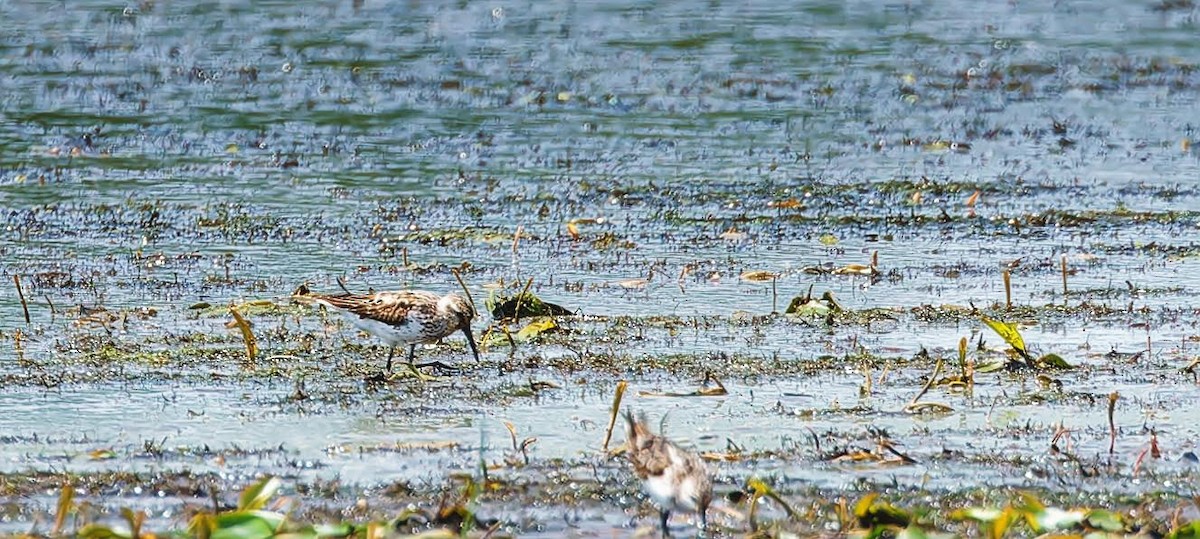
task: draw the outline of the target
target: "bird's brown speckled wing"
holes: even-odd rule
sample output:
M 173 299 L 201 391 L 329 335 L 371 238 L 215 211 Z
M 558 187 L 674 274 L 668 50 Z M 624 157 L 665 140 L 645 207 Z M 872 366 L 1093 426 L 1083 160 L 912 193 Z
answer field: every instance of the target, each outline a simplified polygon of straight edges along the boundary
M 671 464 L 671 460 L 668 448 L 669 443 L 665 438 L 653 434 L 645 423 L 644 418 L 636 420 L 630 412 L 626 410 L 628 456 L 636 475 L 642 479 L 662 475 Z
M 682 476 L 690 476 L 698 478 L 698 482 L 695 491 L 686 494 L 690 495 L 694 504 L 703 512 L 710 505 L 712 498 L 712 478 L 707 468 L 699 456 L 693 453 L 687 452 L 684 464 L 684 471 Z
M 429 320 L 436 314 L 439 297 L 435 294 L 418 291 L 401 291 L 399 292 L 380 292 L 368 294 L 314 295 L 312 299 L 328 306 L 354 314 L 360 317 L 374 320 L 395 326 L 405 325 L 415 317 L 421 320 Z

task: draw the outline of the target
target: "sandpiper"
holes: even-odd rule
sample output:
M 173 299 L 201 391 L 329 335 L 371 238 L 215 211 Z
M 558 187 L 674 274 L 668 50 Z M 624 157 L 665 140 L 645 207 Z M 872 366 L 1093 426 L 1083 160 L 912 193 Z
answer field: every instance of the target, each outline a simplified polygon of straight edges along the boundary
M 409 368 L 420 376 L 417 368 L 430 367 L 449 370 L 448 366 L 439 361 L 419 364 L 414 364 L 416 344 L 433 343 L 458 331 L 462 331 L 476 360 L 479 361 L 479 353 L 471 329 L 474 309 L 466 299 L 456 294 L 439 295 L 429 291 L 404 290 L 374 292 L 367 294 L 355 294 L 349 293 L 334 295 L 301 294 L 300 296 L 343 314 L 354 326 L 382 340 L 390 346 L 386 369 L 390 373 L 392 369 L 392 362 L 396 346 L 409 345 L 408 362 Z
M 698 512 L 702 533 L 707 527 L 706 511 L 712 499 L 712 480 L 705 464 L 697 455 L 681 448 L 664 437 L 652 433 L 643 415 L 637 419 L 626 409 L 625 417 L 628 424 L 627 435 L 627 454 L 637 476 L 642 480 L 645 491 L 659 508 L 663 537 L 669 537 L 668 521 L 671 511 L 679 509 Z

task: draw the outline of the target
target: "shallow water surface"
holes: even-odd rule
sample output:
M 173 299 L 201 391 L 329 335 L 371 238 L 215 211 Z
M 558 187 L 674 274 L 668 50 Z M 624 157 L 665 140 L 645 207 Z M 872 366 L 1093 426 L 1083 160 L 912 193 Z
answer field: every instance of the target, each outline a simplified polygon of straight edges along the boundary
M 715 464 L 721 494 L 759 475 L 802 504 L 875 489 L 899 496 L 954 495 L 1031 489 L 1084 505 L 1151 494 L 1168 503 L 1196 492 L 1197 381 L 1182 369 L 1195 357 L 1200 154 L 1193 147 L 1198 95 L 1196 8 L 1180 3 L 1079 2 L 958 4 L 943 2 L 540 2 L 379 2 L 370 1 L 181 3 L 23 2 L 0 5 L 0 268 L 8 284 L 0 286 L 0 490 L 16 497 L 0 511 L 0 532 L 21 532 L 52 519 L 58 485 L 76 480 L 104 521 L 123 506 L 147 508 L 155 525 L 177 526 L 212 497 L 227 499 L 262 473 L 287 477 L 286 491 L 319 516 L 384 519 L 410 504 L 429 507 L 487 461 L 506 480 L 526 487 L 481 500 L 481 510 L 520 536 L 627 533 L 653 520 L 621 460 L 604 458 L 601 445 L 617 380 L 631 381 L 625 404 L 662 418 L 671 436 L 704 452 L 740 455 Z M 364 382 L 387 353 L 335 318 L 288 303 L 302 282 L 319 291 L 402 288 L 456 291 L 455 268 L 478 300 L 530 290 L 579 314 L 558 321 L 566 330 L 515 347 L 494 331 L 479 365 L 466 360 L 461 338 L 419 352 L 463 366 L 463 373 L 425 384 L 404 378 L 380 387 Z M 977 366 L 1002 360 L 1004 344 L 980 322 L 981 314 L 1018 322 L 1033 353 L 1059 355 L 1079 369 L 980 373 L 969 396 L 936 386 L 924 397 L 953 411 L 917 416 L 903 412 L 942 357 L 946 374 L 959 374 L 956 345 L 965 336 Z M 273 305 L 250 314 L 263 353 L 250 363 L 222 305 L 256 301 Z M 777 315 L 807 291 L 832 293 L 847 312 L 830 317 Z M 836 456 L 874 448 L 885 437 L 916 463 L 849 462 Z M 725 383 L 726 397 L 670 397 L 639 394 L 694 391 L 708 371 Z M 876 255 L 879 273 L 874 278 L 830 273 Z M 533 442 L 526 465 L 513 451 L 507 423 Z M 1116 391 L 1116 438 L 1109 452 L 1108 395 Z M 19 274 L 31 321 L 27 323 L 11 277 Z M 1005 307 L 1004 270 L 1011 274 L 1013 310 Z M 1153 432 L 1164 456 L 1144 461 Z M 755 270 L 775 273 L 774 282 L 743 278 Z

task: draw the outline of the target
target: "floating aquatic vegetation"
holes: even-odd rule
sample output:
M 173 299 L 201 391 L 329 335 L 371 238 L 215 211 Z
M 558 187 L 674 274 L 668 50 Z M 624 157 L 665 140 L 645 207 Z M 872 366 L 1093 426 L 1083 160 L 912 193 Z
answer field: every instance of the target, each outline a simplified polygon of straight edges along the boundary
M 257 340 L 254 335 L 248 320 L 243 317 L 236 306 L 231 305 L 228 309 L 234 320 L 234 324 L 239 330 L 243 338 L 246 349 L 248 362 L 253 363 L 257 356 L 258 352 Z
M 941 403 L 933 402 L 920 401 L 921 397 L 938 381 L 938 376 L 941 372 L 943 364 L 942 358 L 938 357 L 933 373 L 929 376 L 925 385 L 917 395 L 904 407 L 904 411 L 911 414 L 917 414 L 933 412 L 942 413 L 952 412 L 954 409 L 947 405 Z
M 698 397 L 721 396 L 729 395 L 727 391 L 719 379 L 710 373 L 705 373 L 705 377 L 701 383 L 701 387 L 693 391 L 687 392 L 661 392 L 639 391 L 638 395 L 648 397 Z
M 576 314 L 569 309 L 554 303 L 547 302 L 531 292 L 526 291 L 514 296 L 504 296 L 494 293 L 485 301 L 485 306 L 495 319 L 510 319 L 517 320 L 528 317 L 540 317 L 569 316 Z
M 776 273 L 762 270 L 754 270 L 750 271 L 746 271 L 739 276 L 743 280 L 751 282 L 769 282 L 774 280 L 779 276 Z
M 823 317 L 835 313 L 843 312 L 843 308 L 830 291 L 826 291 L 817 299 L 812 298 L 812 287 L 811 285 L 804 296 L 796 296 L 789 303 L 784 314 L 789 317 L 799 319 Z
M 1075 368 L 1058 355 L 1051 353 L 1046 354 L 1035 359 L 1031 356 L 1019 331 L 1016 323 L 999 321 L 983 315 L 981 319 L 985 325 L 998 334 L 1012 349 L 1017 357 L 1018 361 L 997 362 L 979 367 L 977 372 L 992 372 L 1004 367 L 1019 365 L 1042 369 L 1070 369 Z
M 614 393 L 613 402 L 610 411 L 610 416 L 608 424 L 605 431 L 605 436 L 603 440 L 602 447 L 603 451 L 608 451 L 608 447 L 611 440 L 612 433 L 620 413 L 620 405 L 628 385 L 627 381 L 622 380 L 617 383 Z

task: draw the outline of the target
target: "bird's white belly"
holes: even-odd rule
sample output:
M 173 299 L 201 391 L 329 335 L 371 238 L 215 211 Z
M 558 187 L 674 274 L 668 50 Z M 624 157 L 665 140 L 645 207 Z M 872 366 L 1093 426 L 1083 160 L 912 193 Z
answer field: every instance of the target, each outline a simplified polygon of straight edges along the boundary
M 351 313 L 343 313 L 354 326 L 383 340 L 392 346 L 417 343 L 427 340 L 428 336 L 423 333 L 423 325 L 411 320 L 406 324 L 395 326 L 367 318 L 363 318 Z
M 661 475 L 648 477 L 644 483 L 644 489 L 647 494 L 655 504 L 664 509 L 670 510 L 675 508 L 675 487 L 669 473 L 665 473 Z

